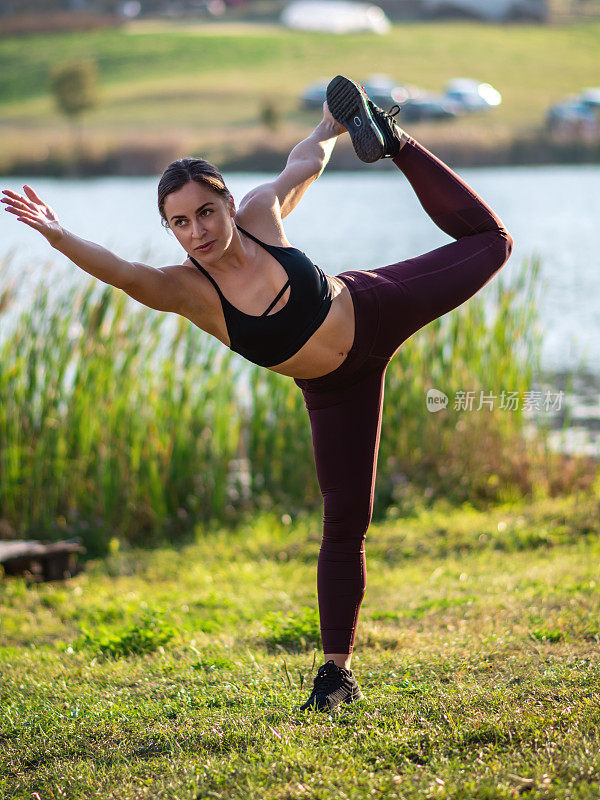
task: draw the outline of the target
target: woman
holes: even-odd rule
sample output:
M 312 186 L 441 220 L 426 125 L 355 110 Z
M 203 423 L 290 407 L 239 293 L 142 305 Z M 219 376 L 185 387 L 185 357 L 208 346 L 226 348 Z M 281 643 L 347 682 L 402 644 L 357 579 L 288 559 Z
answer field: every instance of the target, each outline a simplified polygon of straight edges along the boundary
M 178 313 L 255 363 L 295 379 L 303 394 L 310 418 L 318 479 L 324 499 L 324 533 L 318 561 L 317 584 L 324 663 L 318 670 L 311 694 L 301 709 L 327 710 L 363 697 L 350 667 L 358 615 L 366 584 L 364 541 L 371 516 L 386 367 L 397 348 L 418 329 L 463 303 L 486 284 L 509 257 L 513 242 L 497 216 L 457 175 L 397 126 L 392 116 L 371 103 L 361 86 L 338 75 L 328 86 L 322 120 L 311 135 L 293 149 L 283 172 L 273 181 L 257 187 L 242 199 L 238 210 L 217 169 L 201 159 L 183 159 L 168 166 L 159 183 L 159 208 L 164 224 L 170 228 L 189 257 L 181 264 L 158 269 L 124 260 L 96 244 L 80 239 L 61 226 L 54 212 L 26 185 L 24 197 L 5 189 L 7 210 L 46 237 L 50 244 L 90 274 L 127 292 L 131 297 L 152 308 Z M 410 182 L 424 210 L 439 227 L 456 241 L 424 255 L 369 271 L 351 270 L 334 277 L 327 276 L 286 239 L 282 223 L 325 167 L 338 137 L 348 131 L 358 157 L 367 162 L 390 157 Z

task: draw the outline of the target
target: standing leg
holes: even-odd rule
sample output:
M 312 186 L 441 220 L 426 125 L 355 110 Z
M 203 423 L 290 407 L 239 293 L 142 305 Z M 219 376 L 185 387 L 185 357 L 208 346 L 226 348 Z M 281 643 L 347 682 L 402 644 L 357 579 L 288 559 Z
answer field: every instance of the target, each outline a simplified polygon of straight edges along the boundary
M 324 501 L 323 536 L 318 562 L 317 582 L 321 632 L 325 660 L 333 659 L 338 666 L 349 667 L 359 612 L 366 585 L 365 536 L 371 519 L 381 422 L 385 365 L 381 362 L 357 383 L 347 388 L 317 394 L 303 389 L 310 418 L 317 474 Z

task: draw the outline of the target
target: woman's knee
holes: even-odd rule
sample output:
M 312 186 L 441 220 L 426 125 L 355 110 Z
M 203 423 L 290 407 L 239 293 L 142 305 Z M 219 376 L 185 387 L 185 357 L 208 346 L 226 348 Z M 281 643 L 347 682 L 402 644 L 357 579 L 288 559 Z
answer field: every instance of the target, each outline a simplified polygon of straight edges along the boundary
M 508 261 L 513 249 L 514 241 L 507 229 L 502 226 L 489 232 L 493 241 L 493 249 L 494 259 L 498 267 L 502 266 Z
M 360 548 L 365 539 L 367 530 L 372 519 L 372 498 L 356 498 L 350 494 L 345 496 L 337 495 L 324 497 L 324 536 L 329 541 L 336 540 L 347 543 L 353 541 Z

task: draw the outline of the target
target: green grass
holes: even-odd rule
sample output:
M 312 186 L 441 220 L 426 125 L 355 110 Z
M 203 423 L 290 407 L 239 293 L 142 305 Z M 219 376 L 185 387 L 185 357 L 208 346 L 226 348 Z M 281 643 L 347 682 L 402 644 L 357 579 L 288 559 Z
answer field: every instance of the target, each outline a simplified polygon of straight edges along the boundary
M 48 71 L 54 63 L 77 58 L 95 58 L 98 62 L 103 85 L 109 92 L 118 86 L 128 90 L 129 96 L 143 95 L 149 103 L 172 102 L 190 106 L 199 94 L 189 96 L 189 89 L 210 93 L 225 106 L 229 90 L 237 97 L 259 93 L 264 88 L 292 101 L 291 96 L 309 81 L 339 69 L 360 77 L 372 71 L 388 72 L 401 81 L 418 84 L 432 90 L 441 90 L 448 77 L 470 73 L 496 84 L 510 102 L 498 112 L 516 121 L 518 113 L 526 110 L 529 118 L 547 98 L 558 98 L 595 78 L 596 54 L 600 37 L 600 22 L 560 27 L 528 26 L 499 26 L 473 23 L 396 25 L 388 36 L 364 35 L 338 36 L 287 31 L 283 29 L 221 28 L 214 34 L 208 26 L 187 30 L 122 30 L 5 38 L 0 43 L 0 103 L 19 103 L 46 96 Z M 202 116 L 202 109 L 196 109 L 196 116 Z
M 228 148 L 241 149 L 265 139 L 259 120 L 261 105 L 272 100 L 285 121 L 280 133 L 267 135 L 267 139 L 287 143 L 302 137 L 318 120 L 317 112 L 300 111 L 297 99 L 302 88 L 312 80 L 343 72 L 360 79 L 373 72 L 388 73 L 398 80 L 439 92 L 450 77 L 471 76 L 494 84 L 503 94 L 504 104 L 496 111 L 437 126 L 413 126 L 420 136 L 457 139 L 477 137 L 500 141 L 541 126 L 547 105 L 597 82 L 597 53 L 600 46 L 600 22 L 591 22 L 562 26 L 513 25 L 503 26 L 464 22 L 396 25 L 387 36 L 365 35 L 340 36 L 287 31 L 274 26 L 206 25 L 191 27 L 135 24 L 128 28 L 85 33 L 6 37 L 0 40 L 0 111 L 4 123 L 0 142 L 6 158 L 11 154 L 40 153 L 43 145 L 63 149 L 66 124 L 59 115 L 48 92 L 48 73 L 53 65 L 70 59 L 93 58 L 99 63 L 102 103 L 85 117 L 88 145 L 100 149 L 123 139 L 162 140 L 171 136 L 175 146 L 223 155 Z
M 329 798 L 533 798 L 542 800 L 593 799 L 600 793 L 600 704 L 599 611 L 600 506 L 596 495 L 582 495 L 482 513 L 441 508 L 371 527 L 367 541 L 368 588 L 361 612 L 353 666 L 367 700 L 331 716 L 305 717 L 294 707 L 307 696 L 320 656 L 314 649 L 315 572 L 320 533 L 318 519 L 288 522 L 267 515 L 235 530 L 206 532 L 197 543 L 180 550 L 114 552 L 67 583 L 27 586 L 18 578 L 0 582 L 3 617 L 1 642 L 0 795 L 16 800 L 34 797 L 197 800 Z M 102 648 L 99 643 L 133 641 L 142 648 Z

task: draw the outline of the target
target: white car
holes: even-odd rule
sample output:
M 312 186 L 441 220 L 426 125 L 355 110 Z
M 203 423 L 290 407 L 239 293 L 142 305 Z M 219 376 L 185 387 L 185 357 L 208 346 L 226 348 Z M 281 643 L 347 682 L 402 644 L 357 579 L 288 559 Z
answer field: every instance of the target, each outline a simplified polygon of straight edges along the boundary
M 584 105 L 596 109 L 600 108 L 600 88 L 586 88 L 580 93 L 580 98 Z
M 381 8 L 375 5 L 367 3 L 356 3 L 345 0 L 298 0 L 289 4 L 282 13 L 280 20 L 284 26 L 296 29 L 327 32 L 340 34 L 355 32 L 372 32 L 380 34 L 384 34 L 388 32 L 391 26 L 387 17 Z

